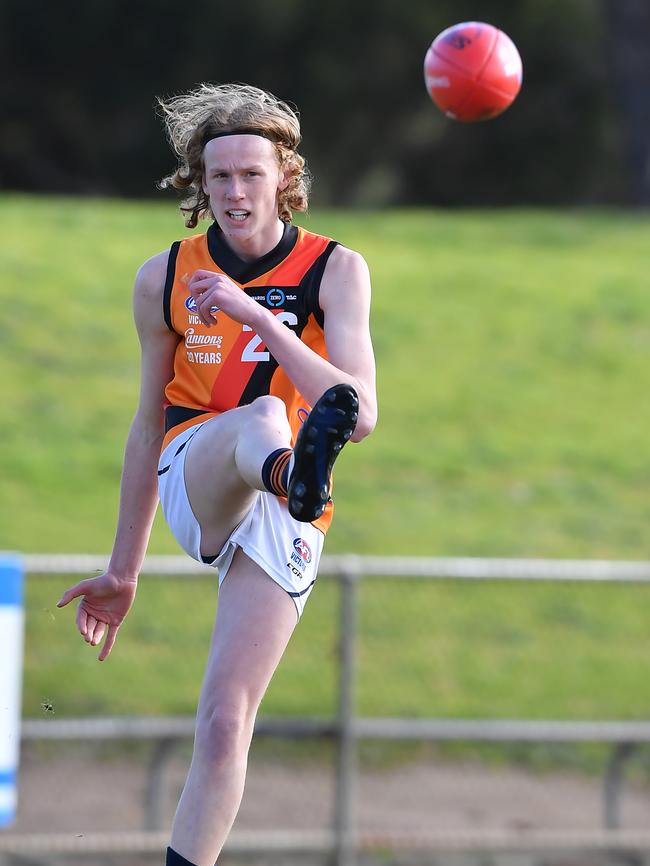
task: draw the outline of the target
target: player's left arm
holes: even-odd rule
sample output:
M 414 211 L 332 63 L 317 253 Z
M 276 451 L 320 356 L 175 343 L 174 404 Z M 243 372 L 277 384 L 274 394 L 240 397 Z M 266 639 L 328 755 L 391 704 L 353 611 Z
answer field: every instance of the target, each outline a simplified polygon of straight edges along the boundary
M 369 327 L 370 299 L 370 280 L 368 268 L 362 256 L 346 248 L 337 246 L 330 256 L 321 281 L 319 301 L 323 314 L 327 358 L 323 358 L 304 343 L 269 311 L 257 304 L 258 317 L 253 327 L 299 391 L 311 405 L 331 386 L 341 383 L 351 384 L 359 395 L 359 410 L 357 423 L 351 441 L 358 442 L 373 431 L 377 420 L 377 408 L 375 362 Z
M 319 300 L 324 316 L 324 331 L 329 361 L 337 369 L 343 371 L 353 378 L 352 384 L 358 392 L 360 405 L 358 424 L 352 439 L 357 442 L 374 429 L 377 419 L 376 371 L 374 354 L 370 332 L 370 315 L 371 285 L 368 267 L 363 257 L 358 253 L 339 245 L 331 254 L 322 277 Z

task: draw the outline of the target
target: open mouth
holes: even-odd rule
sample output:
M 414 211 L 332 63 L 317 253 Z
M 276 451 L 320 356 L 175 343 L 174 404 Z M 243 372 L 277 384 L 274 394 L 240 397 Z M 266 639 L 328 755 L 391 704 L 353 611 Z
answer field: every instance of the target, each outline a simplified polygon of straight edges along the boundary
M 241 223 L 245 222 L 250 215 L 249 211 L 238 209 L 232 209 L 225 212 L 231 222 Z

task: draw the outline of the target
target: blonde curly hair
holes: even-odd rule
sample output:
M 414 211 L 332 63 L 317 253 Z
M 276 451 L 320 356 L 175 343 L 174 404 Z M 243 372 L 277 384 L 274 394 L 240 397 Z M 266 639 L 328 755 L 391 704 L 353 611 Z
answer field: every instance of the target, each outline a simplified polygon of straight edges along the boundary
M 196 228 L 199 218 L 214 217 L 211 211 L 209 199 L 202 187 L 203 171 L 203 150 L 206 142 L 219 134 L 250 129 L 262 134 L 272 142 L 281 167 L 289 178 L 288 186 L 278 194 L 278 217 L 286 222 L 291 222 L 293 211 L 307 210 L 310 179 L 304 158 L 296 152 L 301 139 L 298 115 L 291 107 L 271 94 L 253 86 L 242 84 L 229 84 L 215 85 L 203 83 L 196 89 L 166 100 L 157 99 L 164 121 L 169 142 L 179 161 L 177 169 L 158 183 L 161 189 L 172 187 L 185 193 L 179 209 L 185 214 L 185 223 L 188 228 Z

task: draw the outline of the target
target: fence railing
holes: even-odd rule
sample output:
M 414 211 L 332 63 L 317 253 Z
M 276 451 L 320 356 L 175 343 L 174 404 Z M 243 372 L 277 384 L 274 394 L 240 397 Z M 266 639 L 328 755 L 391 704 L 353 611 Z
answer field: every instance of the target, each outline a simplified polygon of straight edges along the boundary
M 319 576 L 360 578 L 365 577 L 426 578 L 476 580 L 486 579 L 517 580 L 650 582 L 650 561 L 580 560 L 461 557 L 400 557 L 345 554 L 323 556 L 319 568 Z M 62 574 L 87 574 L 108 566 L 109 556 L 98 554 L 28 554 L 21 556 L 26 573 L 33 575 Z M 148 555 L 140 573 L 159 576 L 180 576 L 201 573 L 215 573 L 213 569 L 182 555 Z
M 338 743 L 333 832 L 318 833 L 234 833 L 228 845 L 229 851 L 273 850 L 333 851 L 338 866 L 353 866 L 359 848 L 391 845 L 423 847 L 433 850 L 509 850 L 542 847 L 566 850 L 606 847 L 610 850 L 650 850 L 650 833 L 622 831 L 620 824 L 621 796 L 625 762 L 638 744 L 650 743 L 650 721 L 573 721 L 509 719 L 449 719 L 361 718 L 355 712 L 357 609 L 359 580 L 375 577 L 474 580 L 625 582 L 650 583 L 650 562 L 458 558 L 372 557 L 349 555 L 324 557 L 318 575 L 337 579 L 340 586 L 338 710 L 335 718 L 259 718 L 255 733 L 281 737 L 330 737 Z M 603 783 L 603 829 L 597 832 L 517 834 L 491 833 L 424 834 L 417 840 L 361 835 L 355 832 L 357 757 L 359 739 L 469 740 L 480 742 L 595 742 L 611 744 L 612 751 Z M 96 850 L 155 850 L 162 845 L 161 820 L 166 766 L 177 744 L 193 736 L 193 718 L 24 719 L 22 739 L 144 739 L 156 742 L 147 785 L 146 824 L 142 833 L 102 834 L 77 838 L 49 834 L 51 851 L 80 855 Z M 22 557 L 27 575 L 88 574 L 106 565 L 108 556 L 37 554 Z M 183 556 L 149 556 L 145 562 L 142 574 L 179 577 L 212 570 Z M 45 834 L 0 833 L 0 853 L 31 854 L 44 850 Z

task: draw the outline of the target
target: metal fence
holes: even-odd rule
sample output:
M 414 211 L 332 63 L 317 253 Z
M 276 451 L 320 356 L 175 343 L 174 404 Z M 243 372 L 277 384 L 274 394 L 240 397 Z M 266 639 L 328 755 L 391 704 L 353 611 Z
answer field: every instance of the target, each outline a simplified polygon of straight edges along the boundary
M 391 703 L 411 662 L 394 658 L 412 637 L 422 639 L 425 626 L 414 626 L 419 614 L 432 615 L 436 608 L 423 604 L 435 587 L 486 584 L 485 600 L 498 595 L 495 586 L 566 586 L 583 583 L 582 594 L 599 586 L 626 588 L 630 608 L 640 609 L 648 602 L 650 563 L 476 559 L 438 559 L 331 556 L 323 559 L 319 573 L 338 597 L 327 599 L 329 613 L 337 612 L 337 624 L 330 634 L 334 676 L 329 700 L 318 717 L 289 707 L 288 715 L 263 710 L 257 723 L 252 758 L 258 742 L 307 743 L 316 739 L 330 743 L 329 768 L 322 756 L 311 778 L 329 779 L 324 796 L 330 806 L 313 825 L 257 828 L 253 820 L 235 828 L 224 854 L 333 855 L 338 866 L 348 866 L 375 851 L 418 852 L 419 862 L 442 852 L 515 853 L 590 851 L 603 859 L 616 854 L 650 859 L 650 823 L 640 818 L 625 821 L 624 806 L 628 793 L 622 782 L 632 759 L 641 758 L 633 775 L 635 816 L 650 806 L 650 775 L 644 759 L 650 739 L 650 722 L 640 718 L 545 718 L 543 696 L 536 717 L 435 717 L 420 705 L 408 713 L 413 690 Z M 192 715 L 173 717 L 102 714 L 98 717 L 26 717 L 23 723 L 23 748 L 34 765 L 47 765 L 48 744 L 74 740 L 76 750 L 104 748 L 112 741 L 151 743 L 140 793 L 143 802 L 141 826 L 102 828 L 85 824 L 83 833 L 42 831 L 37 821 L 0 833 L 0 856 L 19 858 L 16 862 L 60 863 L 75 857 L 90 866 L 89 856 L 155 854 L 164 849 L 175 772 L 182 774 L 193 729 Z M 600 779 L 600 817 L 582 820 L 578 812 L 561 826 L 543 826 L 521 820 L 508 826 L 488 826 L 476 815 L 462 824 L 443 826 L 422 812 L 415 822 L 391 825 L 391 820 L 366 818 L 378 789 L 388 790 L 387 778 L 404 777 L 377 812 L 378 817 L 421 799 L 426 786 L 420 769 L 445 779 L 447 793 L 455 785 L 455 766 L 488 767 L 484 777 L 476 774 L 461 793 L 468 801 L 489 800 L 504 782 L 502 769 L 522 755 L 502 754 L 494 744 L 535 748 L 540 744 L 601 744 L 597 762 L 588 754 L 584 773 L 592 797 L 596 773 Z M 23 557 L 29 577 L 86 575 L 105 565 L 106 557 L 37 555 Z M 213 581 L 215 572 L 184 557 L 148 557 L 142 575 L 177 578 L 203 575 Z M 552 798 L 566 782 L 566 770 L 549 773 L 547 760 L 540 772 L 522 776 L 520 792 L 540 775 L 551 779 Z M 449 626 L 472 644 L 472 625 L 487 620 L 506 621 L 501 610 Z M 406 593 L 411 607 L 402 612 L 401 633 L 392 635 L 389 646 L 376 648 L 398 616 L 398 599 Z M 562 610 L 566 635 L 579 619 L 578 612 Z M 637 648 L 640 659 L 649 658 L 650 626 Z M 453 751 L 454 744 L 484 744 L 484 752 Z M 382 662 L 369 689 L 369 669 L 385 651 L 387 661 Z M 438 752 L 423 754 L 408 743 L 434 744 Z M 288 779 L 294 790 L 298 763 L 291 757 Z M 584 795 L 569 787 L 562 795 L 567 803 Z M 363 753 L 374 744 L 381 744 L 383 758 Z M 41 781 L 33 789 L 51 796 L 53 787 Z M 279 777 L 273 774 L 260 783 L 273 787 Z M 432 659 L 422 659 L 423 683 Z M 518 634 L 512 630 L 505 635 L 511 646 Z M 402 771 L 405 764 L 414 769 L 410 777 Z M 518 798 L 516 787 L 507 796 Z

